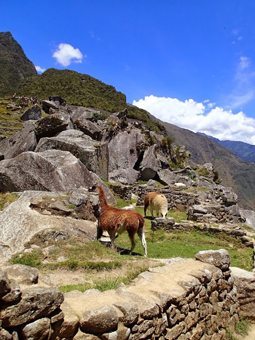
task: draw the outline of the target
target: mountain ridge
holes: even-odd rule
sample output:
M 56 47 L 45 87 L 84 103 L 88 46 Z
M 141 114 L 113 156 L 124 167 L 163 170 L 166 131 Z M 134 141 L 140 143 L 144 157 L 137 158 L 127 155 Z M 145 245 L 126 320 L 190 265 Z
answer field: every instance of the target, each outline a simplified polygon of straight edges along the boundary
M 13 93 L 17 88 L 22 80 L 33 75 L 37 74 L 35 67 L 31 61 L 27 58 L 22 48 L 14 38 L 10 32 L 0 32 L 0 67 L 1 71 L 0 76 L 0 94 L 1 96 Z

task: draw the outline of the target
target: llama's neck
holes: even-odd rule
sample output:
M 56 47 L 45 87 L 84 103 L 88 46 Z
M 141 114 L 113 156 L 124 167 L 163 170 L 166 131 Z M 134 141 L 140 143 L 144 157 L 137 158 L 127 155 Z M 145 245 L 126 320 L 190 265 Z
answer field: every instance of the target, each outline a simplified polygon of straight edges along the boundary
M 98 186 L 99 195 L 99 199 L 100 207 L 103 208 L 107 206 L 108 206 L 105 194 L 102 188 L 103 187 Z

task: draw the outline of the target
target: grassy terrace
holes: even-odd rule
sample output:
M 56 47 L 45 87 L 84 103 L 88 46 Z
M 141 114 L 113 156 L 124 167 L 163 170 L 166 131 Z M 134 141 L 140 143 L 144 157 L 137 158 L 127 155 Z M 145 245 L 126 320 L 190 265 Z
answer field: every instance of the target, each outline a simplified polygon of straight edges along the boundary
M 18 111 L 12 111 L 6 107 L 9 103 L 9 100 L 4 98 L 0 98 L 0 135 L 4 136 L 5 137 L 9 137 L 15 133 L 22 128 L 22 122 L 20 119 L 21 113 Z
M 243 246 L 241 242 L 223 233 L 220 238 L 216 235 L 200 231 L 188 231 L 190 232 L 178 231 L 168 233 L 161 230 L 155 232 L 151 231 L 150 220 L 146 218 L 146 236 L 148 248 L 148 258 L 143 257 L 143 249 L 137 236 L 137 241 L 134 253 L 131 257 L 127 251 L 130 247 L 130 243 L 127 233 L 124 233 L 115 240 L 119 251 L 116 252 L 97 241 L 85 243 L 79 243 L 77 240 L 72 242 L 58 244 L 47 258 L 47 264 L 44 260 L 43 253 L 39 250 L 35 250 L 31 253 L 26 253 L 16 256 L 12 259 L 12 263 L 21 263 L 39 268 L 42 272 L 49 273 L 63 271 L 80 272 L 82 277 L 86 276 L 86 283 L 82 278 L 80 283 L 59 285 L 60 289 L 65 292 L 73 290 L 79 290 L 84 291 L 90 288 L 95 288 L 103 291 L 109 289 L 116 288 L 122 283 L 127 284 L 132 280 L 140 273 L 146 270 L 150 267 L 160 265 L 158 259 L 176 257 L 193 258 L 196 253 L 201 250 L 214 249 L 214 250 L 224 248 L 229 252 L 231 259 L 231 265 L 250 270 L 252 269 L 252 250 Z M 173 217 L 177 220 L 182 220 L 186 218 L 185 212 L 170 211 L 169 216 Z M 124 201 L 118 199 L 118 205 L 123 207 Z M 138 206 L 137 210 L 142 214 L 142 208 Z M 59 261 L 60 256 L 64 258 L 64 261 Z

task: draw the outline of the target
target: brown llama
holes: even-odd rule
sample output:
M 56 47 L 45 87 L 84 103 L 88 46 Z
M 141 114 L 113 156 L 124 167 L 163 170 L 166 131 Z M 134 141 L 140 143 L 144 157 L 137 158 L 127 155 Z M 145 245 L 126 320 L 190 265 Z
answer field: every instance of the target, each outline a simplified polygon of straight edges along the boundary
M 111 241 L 111 247 L 115 249 L 114 241 L 116 237 L 117 233 L 120 234 L 126 230 L 129 236 L 131 243 L 131 247 L 130 252 L 131 254 L 135 246 L 135 234 L 137 233 L 141 241 L 142 245 L 144 249 L 144 256 L 147 256 L 147 246 L 145 238 L 144 229 L 144 220 L 143 216 L 136 212 L 132 210 L 127 210 L 121 209 L 108 205 L 104 191 L 101 186 L 96 186 L 99 193 L 100 213 L 98 221 L 97 234 L 97 239 L 100 239 L 103 233 L 103 231 L 107 231 L 110 237 Z

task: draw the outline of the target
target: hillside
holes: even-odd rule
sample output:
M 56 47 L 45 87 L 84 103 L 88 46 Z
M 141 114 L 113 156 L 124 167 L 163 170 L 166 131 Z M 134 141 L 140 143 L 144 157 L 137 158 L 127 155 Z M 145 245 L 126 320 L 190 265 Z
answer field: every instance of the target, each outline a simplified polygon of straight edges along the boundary
M 0 89 L 0 96 L 1 96 L 15 92 L 20 82 L 24 79 L 30 76 L 37 74 L 36 70 L 33 64 L 26 56 L 22 48 L 13 37 L 10 32 L 0 32 Z
M 118 91 L 112 86 L 106 84 L 88 75 L 69 70 L 61 70 L 49 69 L 41 75 L 37 75 L 23 81 L 18 90 L 18 94 L 22 95 L 33 96 L 43 99 L 55 94 L 62 96 L 70 104 L 90 107 L 94 107 L 112 112 L 124 109 L 126 105 L 126 99 L 125 95 Z
M 218 172 L 224 186 L 230 186 L 238 194 L 240 205 L 249 209 L 255 209 L 255 166 L 251 164 L 242 161 L 232 153 L 208 137 L 176 126 L 168 123 L 163 123 L 168 134 L 173 137 L 177 144 L 184 145 L 191 151 L 191 159 L 196 163 L 202 164 L 210 161 Z
M 230 151 L 242 160 L 247 162 L 254 163 L 255 163 L 255 145 L 253 145 L 239 141 L 234 141 L 226 140 L 222 141 L 213 137 L 208 137 L 210 138 L 214 141 Z

